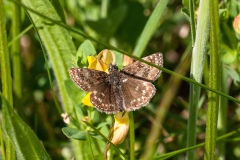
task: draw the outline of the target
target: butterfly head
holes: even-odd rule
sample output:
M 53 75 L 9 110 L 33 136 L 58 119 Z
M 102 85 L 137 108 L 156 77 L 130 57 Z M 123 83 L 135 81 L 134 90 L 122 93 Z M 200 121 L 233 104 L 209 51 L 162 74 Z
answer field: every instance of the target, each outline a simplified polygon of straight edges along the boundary
M 108 72 L 109 70 L 109 74 L 110 73 L 118 71 L 118 67 L 114 64 L 110 64 L 109 67 Z

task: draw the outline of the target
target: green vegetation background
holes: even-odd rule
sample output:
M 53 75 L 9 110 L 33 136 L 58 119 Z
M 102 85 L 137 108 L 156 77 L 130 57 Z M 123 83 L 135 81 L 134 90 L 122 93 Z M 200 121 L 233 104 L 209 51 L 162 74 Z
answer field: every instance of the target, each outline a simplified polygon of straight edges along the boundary
M 234 19 L 240 11 L 240 6 L 237 0 L 222 1 L 219 5 L 217 0 L 201 2 L 192 0 L 174 1 L 137 0 L 133 1 L 123 0 L 118 1 L 102 0 L 74 0 L 66 1 L 28 0 L 16 1 L 0 0 L 1 38 L 1 87 L 2 106 L 1 115 L 1 153 L 2 159 L 16 159 L 16 157 L 23 159 L 70 159 L 74 157 L 78 159 L 103 159 L 103 153 L 107 142 L 98 131 L 107 136 L 113 121 L 113 117 L 84 106 L 81 101 L 85 94 L 73 84 L 68 75 L 68 69 L 72 67 L 82 67 L 87 66 L 86 55 L 95 55 L 104 49 L 112 49 L 116 53 L 118 66 L 122 67 L 122 53 L 143 57 L 159 51 L 164 54 L 164 67 L 162 76 L 154 82 L 157 92 L 148 106 L 130 114 L 131 123 L 130 133 L 118 148 L 111 147 L 109 159 L 166 159 L 212 159 L 216 156 L 220 159 L 236 159 L 240 158 L 239 132 L 239 86 L 240 82 L 239 71 L 239 35 L 235 33 L 232 25 Z M 61 115 L 64 111 L 69 114 L 71 122 L 68 126 L 64 123 Z M 91 120 L 88 125 L 81 121 L 87 117 Z M 206 146 L 196 146 L 194 145 L 205 142 Z M 216 142 L 216 137 L 223 136 L 220 141 Z M 195 146 L 194 150 L 185 147 Z

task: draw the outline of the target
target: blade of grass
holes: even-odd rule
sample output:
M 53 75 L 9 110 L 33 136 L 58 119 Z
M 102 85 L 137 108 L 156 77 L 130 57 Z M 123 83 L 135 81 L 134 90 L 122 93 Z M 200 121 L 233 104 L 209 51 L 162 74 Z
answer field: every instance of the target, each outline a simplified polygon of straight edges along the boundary
M 6 148 L 4 144 L 3 146 L 4 142 L 3 137 L 2 129 L 0 129 L 0 138 L 1 148 L 2 158 L 5 159 L 6 159 L 6 153 L 5 155 Z M 2 124 L 0 122 L 0 128 L 2 128 Z
M 210 66 L 209 83 L 209 87 L 216 90 L 220 90 L 221 86 L 221 61 L 220 57 L 221 57 L 219 50 L 220 45 L 219 40 L 220 37 L 219 32 L 219 21 L 218 0 L 211 0 L 209 4 L 210 8 Z M 219 95 L 215 93 L 211 92 L 208 92 L 208 105 L 207 122 L 206 127 L 205 152 L 204 159 L 207 160 L 214 160 L 215 158 L 215 148 L 216 144 L 217 126 L 218 112 L 219 102 Z
M 195 8 L 196 10 L 195 5 L 195 0 L 189 0 L 189 11 L 190 21 L 191 35 L 192 43 L 193 47 L 195 45 L 196 33 L 196 29 L 195 14 Z
M 7 44 L 7 34 L 5 26 L 5 19 L 4 14 L 3 1 L 1 0 L 0 3 L 0 36 L 0 49 L 1 67 L 1 71 L 2 89 L 2 93 L 5 98 L 10 105 L 11 106 L 13 106 L 12 87 L 11 71 L 10 64 L 10 58 L 8 49 Z
M 166 7 L 168 2 L 170 1 L 166 0 L 160 0 L 156 6 L 153 12 L 149 18 L 141 34 L 133 51 L 133 55 L 134 53 L 137 57 L 141 57 L 141 56 L 143 52 L 146 47 L 146 46 L 153 34 L 156 30 L 159 25 L 160 21 L 160 17 L 161 18 Z
M 192 79 L 200 83 L 202 82 L 202 78 L 204 65 L 204 61 L 208 42 L 209 32 L 209 5 L 208 0 L 205 1 L 201 0 L 200 2 L 198 15 L 197 26 L 196 35 L 198 36 L 194 36 L 192 37 L 196 37 L 192 55 L 191 69 L 191 73 L 190 75 L 191 79 Z M 198 106 L 201 88 L 197 85 L 190 83 L 190 93 L 189 112 L 189 116 L 187 132 L 187 147 L 195 146 L 196 142 L 196 126 L 198 110 Z M 190 150 L 187 155 L 187 159 L 195 159 L 194 156 L 195 155 L 193 150 Z M 190 5 L 190 10 L 194 10 L 191 7 Z M 191 23 L 195 23 L 195 21 L 191 21 Z M 193 4 L 192 0 L 189 1 Z M 196 34 L 192 32 L 192 34 L 194 34 L 195 35 Z
M 23 95 L 22 94 L 22 74 L 21 57 L 20 44 L 19 39 L 18 41 L 14 41 L 14 42 L 11 48 L 11 55 L 13 71 L 13 84 L 14 88 L 13 89 L 15 97 L 15 104 L 19 104 L 17 106 L 18 113 L 23 117 L 24 116 L 22 102 Z M 21 25 L 20 24 L 21 17 L 20 6 L 16 4 L 12 4 L 13 6 L 12 25 L 11 32 L 12 30 L 12 38 L 14 38 L 18 36 L 20 32 Z
M 226 133 L 227 115 L 227 106 L 228 102 L 226 98 L 222 97 L 220 97 L 219 115 L 218 116 L 218 135 L 220 136 L 225 134 Z M 228 94 L 228 75 L 226 69 L 222 64 L 222 86 L 221 84 L 222 91 Z M 219 160 L 223 160 L 225 159 L 226 147 L 224 142 L 218 145 L 219 159 Z

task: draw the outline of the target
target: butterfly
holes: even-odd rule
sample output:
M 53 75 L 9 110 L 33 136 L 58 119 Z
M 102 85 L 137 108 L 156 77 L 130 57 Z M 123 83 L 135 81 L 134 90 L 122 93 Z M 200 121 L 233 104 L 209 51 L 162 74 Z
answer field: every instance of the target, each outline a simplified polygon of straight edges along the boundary
M 127 112 L 135 110 L 147 105 L 152 97 L 155 95 L 156 91 L 155 87 L 151 82 L 155 81 L 160 75 L 162 71 L 156 68 L 140 61 L 136 61 L 131 64 L 125 67 L 120 71 L 116 65 L 112 64 L 109 65 L 108 73 L 96 70 L 85 68 L 71 68 L 69 71 L 71 79 L 75 82 L 78 87 L 87 92 L 91 92 L 90 99 L 92 104 L 98 111 L 107 113 L 108 114 L 114 114 L 120 112 L 127 111 Z M 144 58 L 142 59 L 162 67 L 163 65 L 163 57 L 162 53 L 155 53 Z

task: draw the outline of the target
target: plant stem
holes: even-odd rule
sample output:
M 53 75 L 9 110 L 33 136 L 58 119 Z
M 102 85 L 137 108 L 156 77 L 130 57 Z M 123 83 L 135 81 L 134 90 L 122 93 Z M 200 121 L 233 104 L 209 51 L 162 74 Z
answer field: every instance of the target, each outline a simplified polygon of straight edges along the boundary
M 2 0 L 0 0 L 0 45 L 0 68 L 1 72 L 2 89 L 2 97 L 4 97 L 10 106 L 13 107 L 12 84 L 11 75 L 10 62 L 10 58 L 8 49 L 7 44 L 7 34 L 5 24 L 4 9 Z M 2 135 L 1 133 L 1 141 L 5 143 L 1 143 L 1 148 L 4 156 L 3 159 L 16 159 L 15 155 L 15 151 L 13 145 L 10 141 L 10 139 L 6 134 L 4 140 L 3 138 L 3 133 Z M 2 134 L 2 128 L 2 127 L 0 128 Z
M 218 0 L 211 0 L 209 4 L 210 8 L 210 66 L 209 83 L 209 87 L 216 90 L 220 90 L 221 86 L 221 77 L 220 79 L 221 71 L 221 62 L 220 58 L 221 56 L 219 50 L 220 46 L 219 39 L 219 29 Z M 207 160 L 214 160 L 215 158 L 215 152 L 214 154 L 216 144 L 217 124 L 218 115 L 219 99 L 219 95 L 215 93 L 212 92 L 208 92 L 208 103 L 207 124 L 206 133 L 205 148 L 205 152 L 204 159 Z
M 13 106 L 12 87 L 11 73 L 10 64 L 10 58 L 8 49 L 7 44 L 7 35 L 5 25 L 5 23 L 3 3 L 4 2 L 0 1 L 0 39 L 0 52 L 1 66 L 1 70 L 2 88 L 2 94 L 5 99 L 6 99 L 10 106 Z
M 192 45 L 194 46 L 195 45 L 196 31 L 195 33 L 196 29 L 195 14 L 195 0 L 189 0 L 189 6 L 190 20 L 191 35 L 192 39 L 191 37 L 192 41 Z
M 15 103 L 19 105 L 16 106 L 19 114 L 22 116 L 24 116 L 22 102 L 22 73 L 21 60 L 21 56 L 20 45 L 19 40 L 15 41 L 14 41 L 12 46 L 11 48 L 11 52 L 13 71 L 13 86 L 14 86 L 13 90 L 16 97 L 15 102 Z M 19 35 L 21 26 L 20 23 L 21 16 L 20 7 L 19 5 L 12 3 L 13 7 L 12 26 L 12 39 L 13 39 Z
M 129 126 L 129 130 L 130 144 L 130 160 L 134 160 L 135 158 L 134 146 L 135 142 L 135 134 L 134 119 L 133 112 L 129 112 L 129 124 L 130 122 Z
M 220 99 L 219 111 L 218 120 L 218 135 L 220 136 L 225 134 L 226 133 L 227 115 L 227 108 L 228 100 L 225 98 L 221 96 Z M 222 83 L 221 88 L 223 92 L 228 93 L 228 76 L 226 68 L 222 65 Z M 227 143 L 223 142 L 218 145 L 219 156 L 219 160 L 224 160 L 225 158 L 226 148 L 225 144 Z

